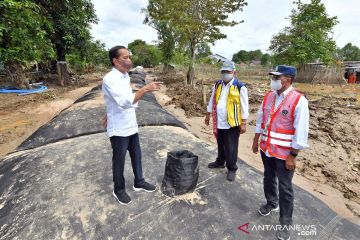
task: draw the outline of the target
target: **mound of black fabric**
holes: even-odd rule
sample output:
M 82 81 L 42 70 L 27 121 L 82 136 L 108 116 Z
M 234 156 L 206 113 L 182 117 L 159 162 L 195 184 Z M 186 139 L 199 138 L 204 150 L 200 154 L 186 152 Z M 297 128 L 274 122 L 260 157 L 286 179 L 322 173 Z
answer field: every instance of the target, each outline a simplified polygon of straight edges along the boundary
M 146 74 L 143 70 L 140 70 L 135 68 L 135 69 L 130 71 L 129 74 L 132 83 L 140 83 L 145 84 L 145 80 Z
M 172 197 L 194 191 L 196 187 L 198 181 L 199 175 L 198 156 L 189 151 L 185 150 L 176 151 L 168 152 L 166 164 L 165 169 L 165 175 L 162 184 L 161 189 L 164 194 L 168 196 Z

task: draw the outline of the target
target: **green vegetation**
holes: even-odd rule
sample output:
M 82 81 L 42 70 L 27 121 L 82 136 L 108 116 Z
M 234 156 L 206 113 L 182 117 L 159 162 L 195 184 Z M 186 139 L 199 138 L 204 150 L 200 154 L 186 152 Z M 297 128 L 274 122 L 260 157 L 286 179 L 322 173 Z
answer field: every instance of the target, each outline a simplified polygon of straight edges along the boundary
M 149 0 L 149 4 L 144 11 L 146 14 L 145 22 L 157 30 L 161 42 L 166 41 L 166 48 L 171 50 L 172 54 L 177 46 L 183 52 L 188 53 L 189 61 L 187 76 L 187 84 L 194 84 L 194 79 L 195 75 L 194 66 L 196 58 L 196 54 L 200 46 L 205 43 L 212 44 L 217 40 L 226 38 L 225 34 L 221 33 L 220 27 L 225 26 L 234 26 L 240 22 L 228 21 L 229 14 L 244 9 L 242 8 L 248 4 L 243 0 L 189 0 L 177 1 Z
M 244 63 L 248 64 L 254 61 L 260 61 L 261 63 L 261 65 L 266 66 L 270 63 L 270 55 L 266 53 L 264 54 L 260 51 L 262 50 L 256 50 L 252 51 L 240 50 L 240 51 L 234 54 L 232 58 L 232 62 L 233 61 L 236 63 Z
M 336 48 L 336 44 L 331 35 L 333 27 L 338 23 L 337 17 L 330 17 L 327 15 L 325 5 L 319 0 L 311 0 L 310 4 L 305 4 L 300 1 L 296 1 L 297 9 L 293 9 L 290 16 L 291 26 L 286 27 L 272 38 L 269 49 L 273 54 L 274 63 L 276 64 L 283 63 L 298 66 L 309 62 L 313 62 L 318 60 L 325 63 L 329 63 L 334 62 L 334 55 Z
M 154 45 L 149 45 L 144 41 L 138 39 L 128 44 L 128 49 L 131 51 L 132 55 L 132 59 L 133 63 L 135 66 L 139 65 L 145 67 L 153 67 L 157 65 L 161 62 L 162 57 L 162 53 L 160 49 L 156 46 Z
M 29 87 L 24 72 L 24 66 L 33 61 L 40 63 L 45 63 L 52 60 L 63 61 L 68 61 L 80 67 L 86 67 L 90 64 L 103 63 L 105 58 L 105 50 L 103 44 L 97 41 L 93 41 L 89 32 L 90 24 L 97 22 L 94 7 L 90 0 L 75 0 L 71 1 L 53 0 L 2 0 L 0 3 L 0 60 L 4 66 L 6 72 L 10 82 L 15 85 L 21 87 Z
M 352 43 L 347 43 L 343 48 L 337 49 L 337 56 L 339 60 L 348 61 L 360 61 L 360 51 L 359 47 L 356 46 L 351 44 Z

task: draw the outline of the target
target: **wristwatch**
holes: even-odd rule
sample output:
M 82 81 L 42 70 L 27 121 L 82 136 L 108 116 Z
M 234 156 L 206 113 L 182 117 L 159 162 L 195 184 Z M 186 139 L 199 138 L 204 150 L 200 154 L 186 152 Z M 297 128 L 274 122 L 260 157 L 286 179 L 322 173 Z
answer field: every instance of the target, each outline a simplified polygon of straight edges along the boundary
M 294 157 L 297 157 L 298 153 L 293 153 L 295 152 L 290 151 L 290 155 Z

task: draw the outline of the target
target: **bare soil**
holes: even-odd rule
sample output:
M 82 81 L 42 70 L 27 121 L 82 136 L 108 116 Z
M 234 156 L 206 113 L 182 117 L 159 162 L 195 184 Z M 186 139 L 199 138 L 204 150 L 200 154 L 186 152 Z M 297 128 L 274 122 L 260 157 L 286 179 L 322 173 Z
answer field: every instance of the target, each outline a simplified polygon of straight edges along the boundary
M 49 121 L 57 115 L 64 109 L 68 107 L 78 98 L 100 83 L 103 76 L 103 73 L 93 73 L 82 75 L 76 85 L 61 87 L 54 83 L 47 83 L 49 90 L 45 92 L 41 93 L 19 96 L 16 94 L 0 94 L 0 157 L 1 157 L 15 150 L 17 146 L 27 138 L 40 127 Z

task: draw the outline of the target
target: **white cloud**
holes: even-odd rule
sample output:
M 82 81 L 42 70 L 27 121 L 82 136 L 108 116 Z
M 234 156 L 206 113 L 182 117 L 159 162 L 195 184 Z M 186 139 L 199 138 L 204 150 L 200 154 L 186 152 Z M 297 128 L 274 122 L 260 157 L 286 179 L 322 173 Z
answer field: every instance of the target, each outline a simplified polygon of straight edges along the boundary
M 93 37 L 100 40 L 105 43 L 107 48 L 117 45 L 126 45 L 136 39 L 141 39 L 149 43 L 157 39 L 157 34 L 155 30 L 148 26 L 143 24 L 145 16 L 140 10 L 148 5 L 146 0 L 119 1 L 115 0 L 92 0 L 95 6 L 96 13 L 99 19 L 98 25 L 93 25 L 91 32 Z
M 360 48 L 360 36 L 358 31 L 360 24 L 360 1 L 356 0 L 344 0 L 340 1 L 336 0 L 327 0 L 323 2 L 326 4 L 327 12 L 330 16 L 337 16 L 339 21 L 338 25 L 334 27 L 334 33 L 333 38 L 336 40 L 338 47 L 342 47 L 349 42 L 356 45 Z
M 264 52 L 268 49 L 272 36 L 277 33 L 286 26 L 290 24 L 286 18 L 290 15 L 291 9 L 295 7 L 290 0 L 248 0 L 248 6 L 245 7 L 243 12 L 238 12 L 232 15 L 231 19 L 246 21 L 233 27 L 220 28 L 227 35 L 226 39 L 220 40 L 215 42 L 215 46 L 211 47 L 212 51 L 226 57 L 231 58 L 234 53 L 242 49 L 247 50 L 253 50 L 260 49 Z M 109 48 L 115 45 L 126 45 L 136 39 L 141 39 L 149 43 L 157 40 L 157 32 L 149 26 L 142 24 L 145 16 L 140 10 L 146 7 L 148 1 L 144 0 L 133 0 L 129 1 L 121 0 L 91 0 L 94 4 L 99 19 L 99 23 L 93 27 L 91 32 L 94 38 L 102 41 Z M 333 37 L 336 41 L 339 47 L 343 47 L 346 43 L 350 42 L 360 47 L 360 34 L 356 33 L 360 25 L 360 1 L 356 0 L 323 0 L 329 16 L 338 16 L 339 23 L 334 29 L 334 33 Z

